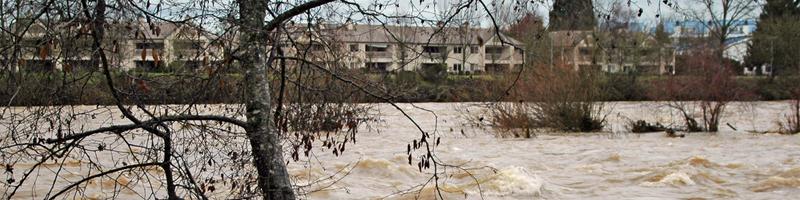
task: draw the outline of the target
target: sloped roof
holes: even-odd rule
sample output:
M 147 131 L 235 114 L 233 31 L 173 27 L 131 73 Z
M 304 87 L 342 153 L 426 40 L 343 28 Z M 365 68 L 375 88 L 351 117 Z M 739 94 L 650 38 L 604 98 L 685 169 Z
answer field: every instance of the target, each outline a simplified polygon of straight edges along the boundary
M 325 25 L 318 32 L 334 38 L 339 41 L 353 43 L 396 43 L 429 44 L 452 45 L 460 44 L 479 45 L 486 43 L 498 35 L 505 41 L 515 46 L 520 46 L 522 43 L 515 39 L 500 33 L 496 33 L 493 29 L 477 28 L 455 27 L 434 27 L 381 25 L 345 24 L 343 25 Z
M 128 38 L 145 39 L 164 39 L 174 33 L 180 26 L 176 24 L 161 22 L 148 23 L 143 21 L 128 21 L 124 22 L 109 22 L 105 32 L 113 34 L 120 34 L 124 37 Z M 37 28 L 55 30 L 59 32 L 74 30 L 80 30 L 82 29 L 87 32 L 91 32 L 91 29 L 86 29 L 91 26 L 91 22 L 86 20 L 70 20 L 72 21 L 56 22 L 51 25 L 46 25 L 43 23 L 38 21 L 32 25 L 32 28 Z
M 657 42 L 652 36 L 639 32 L 631 32 L 624 35 L 625 36 L 615 35 L 611 32 L 603 31 L 556 31 L 548 33 L 553 41 L 553 46 L 574 47 L 582 43 L 588 46 L 594 46 L 614 48 L 621 47 L 640 47 L 655 46 Z
M 172 34 L 179 29 L 179 25 L 171 23 L 158 23 L 136 22 L 127 22 L 118 24 L 128 30 L 129 30 L 128 35 L 129 38 L 144 39 L 164 39 Z
M 576 46 L 586 39 L 591 32 L 589 31 L 576 31 L 568 30 L 566 31 L 557 31 L 549 32 L 548 34 L 550 38 L 553 42 L 552 46 L 572 47 Z

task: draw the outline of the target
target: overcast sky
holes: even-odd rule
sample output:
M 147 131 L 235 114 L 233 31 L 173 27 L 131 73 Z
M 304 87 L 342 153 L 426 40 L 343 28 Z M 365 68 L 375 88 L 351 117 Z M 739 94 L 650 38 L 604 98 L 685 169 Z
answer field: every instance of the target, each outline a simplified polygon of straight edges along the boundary
M 608 13 L 612 4 L 617 1 L 621 2 L 637 13 L 640 8 L 643 12 L 642 17 L 636 17 L 636 21 L 649 25 L 654 25 L 660 20 L 672 19 L 673 20 L 681 20 L 685 18 L 676 12 L 676 7 L 684 10 L 693 6 L 692 0 L 669 0 L 678 6 L 669 7 L 662 2 L 663 0 L 594 0 L 595 10 L 595 15 L 604 15 Z M 404 13 L 429 18 L 446 10 L 452 10 L 454 2 L 460 2 L 456 0 L 359 0 L 355 0 L 363 5 L 384 4 L 382 11 L 388 14 Z M 516 11 L 511 11 L 516 0 L 486 0 L 487 7 L 499 7 L 491 9 L 496 9 L 500 12 L 535 12 L 544 18 L 546 24 L 548 20 L 548 14 L 552 7 L 552 0 L 529 0 L 524 9 Z M 473 12 L 477 13 L 486 17 L 485 12 L 482 7 L 478 7 L 476 12 L 473 8 Z M 752 16 L 757 16 L 760 12 L 760 8 L 755 10 Z M 482 23 L 484 26 L 488 25 L 488 20 L 483 18 Z M 504 9 L 497 6 L 502 4 L 506 5 Z

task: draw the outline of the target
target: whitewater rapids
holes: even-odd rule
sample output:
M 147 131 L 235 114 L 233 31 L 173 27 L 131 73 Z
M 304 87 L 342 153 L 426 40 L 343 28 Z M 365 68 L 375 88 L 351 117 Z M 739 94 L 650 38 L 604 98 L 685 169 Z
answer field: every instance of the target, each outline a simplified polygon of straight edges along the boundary
M 608 126 L 604 132 L 587 134 L 569 133 L 537 133 L 536 137 L 528 139 L 510 138 L 498 138 L 491 128 L 470 125 L 464 116 L 470 104 L 460 103 L 399 104 L 424 130 L 442 137 L 441 143 L 437 148 L 437 156 L 448 164 L 459 166 L 463 169 L 447 168 L 439 182 L 441 196 L 447 199 L 783 199 L 800 196 L 800 136 L 763 133 L 777 130 L 776 120 L 781 119 L 789 109 L 786 102 L 735 103 L 730 105 L 722 120 L 720 133 L 690 133 L 684 138 L 668 138 L 662 133 L 634 134 L 625 132 L 625 119 L 644 119 L 669 124 L 679 124 L 681 119 L 657 103 L 621 102 L 609 103 Z M 348 146 L 348 151 L 338 157 L 328 152 L 315 150 L 312 157 L 288 164 L 295 185 L 304 185 L 301 198 L 309 199 L 430 199 L 439 196 L 431 184 L 417 188 L 431 178 L 431 170 L 420 172 L 416 165 L 408 165 L 406 145 L 421 134 L 412 123 L 391 106 L 383 104 L 376 106 L 383 121 L 361 130 L 356 144 Z M 21 199 L 36 197 L 37 191 L 22 191 Z M 93 197 L 104 198 L 102 191 L 98 190 Z M 475 113 L 480 109 L 472 107 L 469 112 Z

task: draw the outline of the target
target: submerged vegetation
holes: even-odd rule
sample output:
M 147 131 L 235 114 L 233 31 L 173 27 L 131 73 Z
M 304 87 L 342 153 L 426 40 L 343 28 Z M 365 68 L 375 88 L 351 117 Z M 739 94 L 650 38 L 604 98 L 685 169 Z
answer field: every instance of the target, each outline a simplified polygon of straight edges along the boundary
M 656 83 L 650 95 L 655 98 L 665 100 L 665 105 L 679 112 L 683 117 L 685 124 L 684 130 L 691 132 L 703 131 L 712 132 L 718 132 L 721 118 L 729 102 L 739 99 L 748 98 L 748 93 L 734 79 L 734 75 L 730 63 L 719 59 L 710 49 L 691 56 L 686 63 L 696 66 L 691 74 L 683 77 L 671 77 L 667 80 Z M 700 119 L 695 119 L 694 114 L 695 110 L 701 113 Z M 697 101 L 697 103 L 693 102 L 688 102 L 686 100 Z
M 793 95 L 795 98 L 789 101 L 789 112 L 785 116 L 783 121 L 777 121 L 780 131 L 778 132 L 785 134 L 795 134 L 800 133 L 800 88 L 799 88 L 792 91 Z
M 641 133 L 660 132 L 668 130 L 665 126 L 658 122 L 652 124 L 644 120 L 640 120 L 632 121 L 634 120 L 629 120 L 627 125 L 629 130 L 634 133 Z
M 492 127 L 505 131 L 520 129 L 525 131 L 525 136 L 529 136 L 531 131 L 537 129 L 552 129 L 569 132 L 590 132 L 602 130 L 605 124 L 606 116 L 604 111 L 603 92 L 598 83 L 602 74 L 592 71 L 577 71 L 565 66 L 560 66 L 551 68 L 540 67 L 522 74 L 515 87 L 510 90 L 508 98 L 513 101 L 506 103 L 492 103 L 487 106 L 487 115 L 491 118 L 490 122 Z

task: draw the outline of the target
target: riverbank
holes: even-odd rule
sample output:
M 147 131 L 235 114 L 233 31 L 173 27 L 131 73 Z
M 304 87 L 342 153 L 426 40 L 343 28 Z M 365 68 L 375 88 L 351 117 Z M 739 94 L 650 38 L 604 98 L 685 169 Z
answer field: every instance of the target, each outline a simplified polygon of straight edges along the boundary
M 365 103 L 383 102 L 387 99 L 397 102 L 478 102 L 517 101 L 506 97 L 507 88 L 515 86 L 516 74 L 450 75 L 437 80 L 429 80 L 412 71 L 392 74 L 371 74 L 360 77 L 366 80 L 355 81 L 359 86 L 386 99 L 375 97 L 361 91 L 356 91 L 346 98 L 339 101 Z M 121 100 L 125 103 L 160 104 L 201 104 L 240 103 L 243 95 L 242 76 L 238 74 L 221 74 L 210 76 L 162 73 L 136 73 L 128 74 L 116 73 L 112 76 L 117 88 L 128 97 Z M 101 73 L 31 73 L 0 76 L 0 101 L 9 106 L 87 105 L 107 105 L 116 104 Z M 605 74 L 601 80 L 597 83 L 605 94 L 599 101 L 660 101 L 659 95 L 650 95 L 655 84 L 676 77 L 666 76 L 641 76 Z M 770 100 L 783 100 L 792 98 L 790 91 L 795 87 L 800 77 L 778 77 L 773 79 L 766 77 L 739 76 L 734 79 L 745 95 L 737 96 L 737 101 Z M 280 79 L 273 78 L 273 91 L 278 94 Z M 309 93 L 305 95 L 320 95 Z M 272 95 L 276 98 L 280 95 Z

